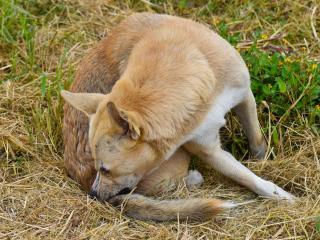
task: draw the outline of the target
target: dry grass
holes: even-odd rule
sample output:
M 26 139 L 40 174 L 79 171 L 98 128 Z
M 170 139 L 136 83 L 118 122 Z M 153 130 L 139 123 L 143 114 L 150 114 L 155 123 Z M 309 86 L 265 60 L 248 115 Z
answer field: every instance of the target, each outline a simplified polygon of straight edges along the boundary
M 134 11 L 154 11 L 185 16 L 216 27 L 224 20 L 229 27 L 229 33 L 241 32 L 241 43 L 238 48 L 246 48 L 254 38 L 252 33 L 261 28 L 265 39 L 258 44 L 263 49 L 267 40 L 283 48 L 290 48 L 297 56 L 307 60 L 313 59 L 319 61 L 320 9 L 317 1 L 231 1 L 215 1 L 213 10 L 208 10 L 210 6 L 203 1 L 179 9 L 175 1 L 96 1 L 84 0 L 54 1 L 45 0 L 41 1 L 27 1 L 21 4 L 4 0 L 1 6 L 8 20 L 5 26 L 1 25 L 0 59 L 0 239 L 176 239 L 320 239 L 320 143 L 319 134 L 301 114 L 298 119 L 286 118 L 282 123 L 279 145 L 275 146 L 271 143 L 269 151 L 276 158 L 271 161 L 254 162 L 242 161 L 259 175 L 273 181 L 299 197 L 299 201 L 292 205 L 282 202 L 271 201 L 259 198 L 244 188 L 236 185 L 198 163 L 195 163 L 205 176 L 205 184 L 198 190 L 189 193 L 184 187 L 165 197 L 214 197 L 241 202 L 250 199 L 255 199 L 252 203 L 240 207 L 215 219 L 203 223 L 181 222 L 156 223 L 139 221 L 122 216 L 120 212 L 107 205 L 92 200 L 71 180 L 66 176 L 63 166 L 61 135 L 62 102 L 58 94 L 60 88 L 69 86 L 72 80 L 75 66 L 88 48 L 104 35 L 125 16 Z M 238 126 L 236 120 L 232 118 L 225 136 Z M 264 123 L 267 137 L 271 134 L 271 124 L 266 119 Z M 284 34 L 285 38 L 267 39 L 278 33 Z M 261 118 L 268 119 L 268 113 L 261 112 Z M 12 38 L 6 33 L 6 29 L 11 32 Z

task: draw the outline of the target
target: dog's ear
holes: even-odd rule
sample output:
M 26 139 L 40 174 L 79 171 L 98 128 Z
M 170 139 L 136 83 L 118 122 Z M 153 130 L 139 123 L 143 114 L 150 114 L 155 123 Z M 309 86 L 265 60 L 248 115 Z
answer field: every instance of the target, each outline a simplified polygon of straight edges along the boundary
M 99 104 L 103 99 L 105 95 L 97 93 L 73 93 L 65 90 L 61 90 L 61 95 L 64 99 L 64 100 L 77 109 L 89 116 L 95 113 Z
M 107 105 L 107 110 L 114 124 L 115 124 L 123 130 L 122 134 L 124 134 L 128 136 L 134 140 L 138 140 L 141 134 L 141 132 L 136 120 L 135 115 L 133 112 L 123 110 L 119 110 L 113 102 L 108 102 Z

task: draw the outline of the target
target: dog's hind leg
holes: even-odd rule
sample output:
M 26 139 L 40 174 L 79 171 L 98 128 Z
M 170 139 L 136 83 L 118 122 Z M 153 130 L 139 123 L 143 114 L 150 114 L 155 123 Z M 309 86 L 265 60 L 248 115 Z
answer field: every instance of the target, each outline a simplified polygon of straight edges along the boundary
M 250 149 L 253 156 L 260 159 L 264 158 L 266 147 L 265 141 L 261 131 L 258 119 L 255 100 L 253 94 L 251 90 L 249 90 L 247 95 L 244 100 L 233 109 L 237 115 L 241 123 L 245 133 L 248 138 Z
M 140 193 L 144 195 L 161 195 L 166 192 L 176 189 L 179 184 L 183 182 L 183 180 L 188 174 L 188 170 L 190 159 L 189 155 L 183 148 L 179 148 L 169 159 L 165 161 L 156 169 L 139 183 L 137 187 L 136 192 Z
M 238 161 L 229 153 L 221 149 L 219 141 L 215 145 L 211 144 L 206 146 L 195 143 L 191 143 L 186 146 L 188 150 L 196 154 L 207 163 L 216 170 L 240 184 L 248 188 L 258 194 L 265 197 L 275 199 L 284 199 L 290 201 L 294 201 L 294 196 L 284 190 L 275 184 L 269 181 L 267 181 L 259 177 Z

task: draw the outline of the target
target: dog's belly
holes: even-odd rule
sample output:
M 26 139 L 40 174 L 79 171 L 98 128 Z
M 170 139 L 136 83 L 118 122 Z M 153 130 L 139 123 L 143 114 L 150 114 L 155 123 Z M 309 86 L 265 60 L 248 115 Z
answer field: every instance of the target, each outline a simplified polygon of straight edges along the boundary
M 242 101 L 246 95 L 248 89 L 244 88 L 230 88 L 224 90 L 219 96 L 215 98 L 206 116 L 200 125 L 187 137 L 185 142 L 190 141 L 198 143 L 196 144 L 204 145 L 213 144 L 219 140 L 219 132 L 220 128 L 224 126 L 226 122 L 225 118 L 225 114 L 231 110 L 231 109 Z

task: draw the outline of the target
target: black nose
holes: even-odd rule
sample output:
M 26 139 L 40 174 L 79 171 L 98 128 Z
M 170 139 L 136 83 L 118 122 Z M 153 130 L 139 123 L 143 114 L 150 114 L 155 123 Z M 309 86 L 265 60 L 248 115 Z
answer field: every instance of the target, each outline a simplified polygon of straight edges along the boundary
M 120 192 L 119 191 L 117 195 L 121 195 L 128 194 L 132 191 L 131 190 L 130 188 L 126 188 L 122 189 Z
M 89 193 L 89 196 L 93 199 L 98 199 L 97 191 L 93 190 L 92 189 Z

